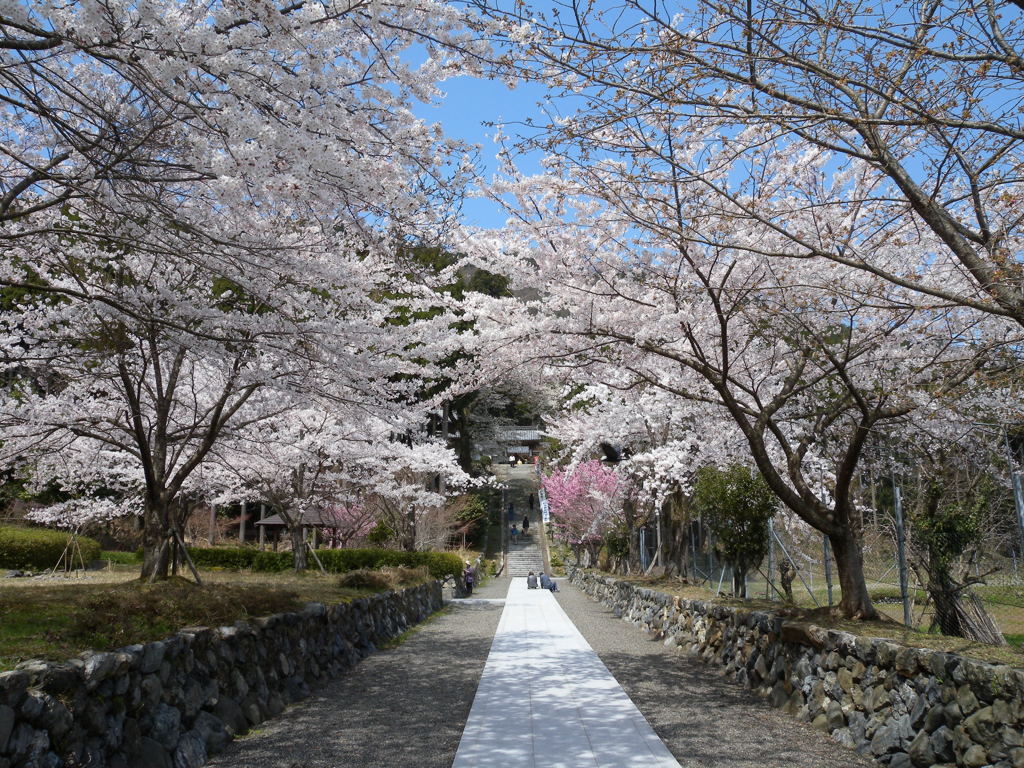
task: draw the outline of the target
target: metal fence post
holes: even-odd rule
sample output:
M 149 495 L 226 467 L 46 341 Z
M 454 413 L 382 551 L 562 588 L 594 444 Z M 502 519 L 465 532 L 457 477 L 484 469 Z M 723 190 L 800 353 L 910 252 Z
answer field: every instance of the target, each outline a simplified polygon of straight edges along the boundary
M 823 553 L 824 571 L 827 589 L 828 606 L 833 607 L 833 581 L 831 563 L 830 543 L 828 537 L 823 534 Z
M 1016 458 L 1010 444 L 1008 433 L 1008 428 L 1004 428 L 1004 439 L 1008 464 L 1007 468 L 1010 473 L 1017 517 L 1020 551 L 1024 558 L 1024 494 L 1022 490 L 1020 473 L 1016 469 Z
M 903 621 L 906 626 L 912 626 L 912 615 L 911 611 L 906 554 L 906 539 L 903 513 L 901 488 L 894 481 L 894 504 L 897 539 L 897 551 L 900 587 L 903 609 Z

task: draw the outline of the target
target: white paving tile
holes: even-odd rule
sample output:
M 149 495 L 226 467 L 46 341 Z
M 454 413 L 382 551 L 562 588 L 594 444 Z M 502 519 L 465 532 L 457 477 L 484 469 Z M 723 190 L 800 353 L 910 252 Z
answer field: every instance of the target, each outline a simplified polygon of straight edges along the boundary
M 676 768 L 680 766 L 553 597 L 547 590 L 527 590 L 525 578 L 512 579 L 503 612 L 452 768 L 623 768 L 639 765 L 649 768 Z

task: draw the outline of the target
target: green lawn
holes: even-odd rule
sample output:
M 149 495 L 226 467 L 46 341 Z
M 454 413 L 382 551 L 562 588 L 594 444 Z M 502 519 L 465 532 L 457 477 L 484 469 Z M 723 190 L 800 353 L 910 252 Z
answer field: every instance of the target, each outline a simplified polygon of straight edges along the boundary
M 338 575 L 304 574 L 260 574 L 202 571 L 204 587 L 179 578 L 153 585 L 143 584 L 136 579 L 137 565 L 96 573 L 80 579 L 6 579 L 0 582 L 0 670 L 10 669 L 29 658 L 64 659 L 90 649 L 101 651 L 164 637 L 185 626 L 221 626 L 241 619 L 297 609 L 307 602 L 337 603 L 374 593 L 375 589 L 341 587 Z

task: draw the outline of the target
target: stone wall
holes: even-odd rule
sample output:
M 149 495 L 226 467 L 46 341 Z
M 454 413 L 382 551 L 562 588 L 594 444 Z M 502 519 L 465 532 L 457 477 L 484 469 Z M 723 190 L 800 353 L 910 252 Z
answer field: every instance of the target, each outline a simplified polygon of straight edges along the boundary
M 578 569 L 570 574 L 570 580 L 592 597 L 612 608 L 618 616 L 663 637 L 666 644 L 720 666 L 728 677 L 766 697 L 774 705 L 826 732 L 836 741 L 895 768 L 942 766 L 1024 768 L 1024 671 L 1006 666 L 998 666 L 935 651 L 905 647 L 883 639 L 864 637 L 788 620 L 773 614 L 679 598 Z
M 302 612 L 280 614 L 227 627 L 184 629 L 166 640 L 128 647 L 112 652 L 86 654 L 64 663 L 28 662 L 13 671 L 0 674 L 0 768 L 197 768 L 238 734 L 283 710 L 287 704 L 308 696 L 313 682 L 342 674 L 375 650 L 376 645 L 397 635 L 442 607 L 441 587 L 436 582 L 327 607 L 319 603 L 308 604 Z

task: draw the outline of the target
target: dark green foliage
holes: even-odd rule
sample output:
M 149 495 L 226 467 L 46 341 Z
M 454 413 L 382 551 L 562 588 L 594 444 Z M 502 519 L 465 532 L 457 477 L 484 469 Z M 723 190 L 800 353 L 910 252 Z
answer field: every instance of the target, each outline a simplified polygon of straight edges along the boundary
M 70 533 L 50 529 L 9 526 L 0 526 L 0 568 L 31 570 L 35 571 L 49 569 L 56 566 L 70 539 Z M 78 540 L 83 558 L 86 565 L 100 557 L 100 545 L 93 539 L 79 535 Z M 79 562 L 76 555 L 74 566 L 78 568 Z
M 383 521 L 378 521 L 376 525 L 371 529 L 367 536 L 367 540 L 371 543 L 380 545 L 385 544 L 393 539 L 397 535 L 393 528 Z
M 107 560 L 120 565 L 137 565 L 142 563 L 142 554 L 141 550 L 130 552 L 121 551 L 103 550 L 100 555 L 100 559 Z
M 292 569 L 294 561 L 293 554 L 289 552 L 257 551 L 252 562 L 252 570 L 260 572 L 277 573 L 286 571 Z
M 218 547 L 216 548 L 189 548 L 189 554 L 197 567 L 217 567 L 238 570 L 252 568 L 256 555 L 260 554 L 259 550 L 243 547 Z
M 362 569 L 375 570 L 388 566 L 394 567 L 403 566 L 409 568 L 426 567 L 434 578 L 443 578 L 449 574 L 459 574 L 462 569 L 462 562 L 457 554 L 442 552 L 414 552 L 386 549 L 335 549 L 337 550 L 316 550 L 317 557 L 328 572 L 339 573 Z M 246 547 L 232 548 L 190 548 L 189 553 L 197 567 L 216 567 L 232 569 L 250 569 L 260 572 L 281 572 L 292 568 L 292 552 L 279 552 L 261 551 Z M 309 565 L 314 566 L 312 558 Z
M 694 492 L 694 504 L 715 537 L 716 551 L 733 568 L 734 594 L 745 597 L 745 578 L 748 571 L 760 564 L 767 552 L 768 522 L 777 509 L 778 501 L 759 472 L 742 465 L 735 465 L 724 471 L 711 467 L 705 467 L 698 471 Z
M 982 537 L 986 513 L 994 503 L 991 477 L 983 477 L 969 495 L 947 498 L 948 489 L 936 480 L 928 491 L 928 502 L 912 518 L 914 533 L 920 543 L 927 548 L 932 567 L 948 571 L 954 562 L 969 548 L 977 544 Z

